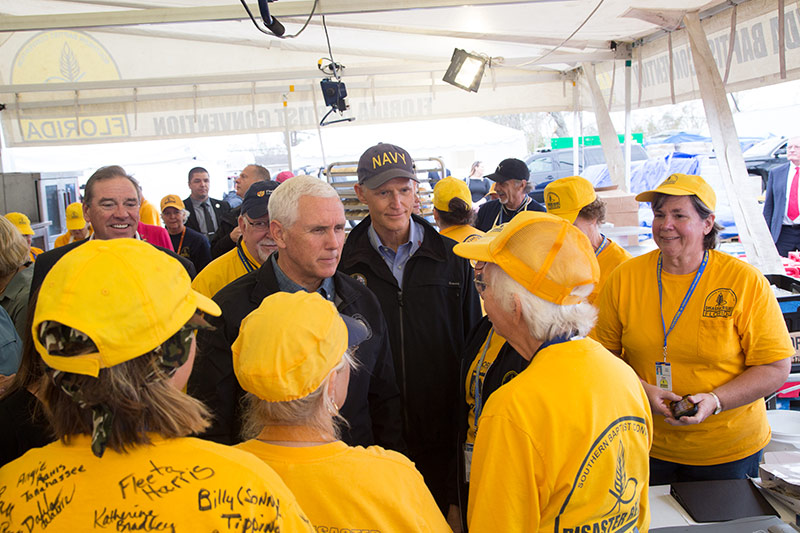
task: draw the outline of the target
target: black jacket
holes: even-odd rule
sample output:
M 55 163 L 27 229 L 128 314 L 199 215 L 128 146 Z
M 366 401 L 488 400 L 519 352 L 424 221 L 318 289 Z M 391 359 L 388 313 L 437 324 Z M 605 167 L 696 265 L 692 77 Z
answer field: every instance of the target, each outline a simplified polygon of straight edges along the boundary
M 465 443 L 467 439 L 469 413 L 472 406 L 468 405 L 466 401 L 466 390 L 468 373 L 473 361 L 480 358 L 482 354 L 482 348 L 492 327 L 488 316 L 484 316 L 475 326 L 468 336 L 463 353 L 459 398 L 460 402 L 459 419 L 459 443 Z M 496 358 L 483 372 L 483 378 L 481 390 L 481 402 L 484 408 L 489 397 L 499 388 L 510 381 L 525 369 L 530 363 L 523 357 L 506 341 L 501 347 Z M 460 502 L 464 523 L 466 523 L 467 498 L 469 485 L 466 481 L 465 464 L 463 454 L 463 447 L 459 446 L 459 453 L 458 469 L 459 475 L 458 500 L 451 500 Z M 475 399 L 475 387 L 474 378 L 470 377 L 470 395 Z
M 368 323 L 372 331 L 371 337 L 360 345 L 354 356 L 361 366 L 351 375 L 346 401 L 340 412 L 350 423 L 350 430 L 344 429 L 343 440 L 350 445 L 368 446 L 375 444 L 400 451 L 406 451 L 402 437 L 401 406 L 384 319 L 377 301 L 373 295 L 355 280 L 337 272 L 334 276 L 337 309 L 345 315 L 359 317 Z M 237 337 L 242 319 L 258 307 L 264 298 L 279 291 L 272 261 L 268 260 L 258 269 L 235 280 L 216 293 L 213 298 L 222 310 L 222 317 L 207 317 L 208 322 L 216 327 L 216 331 L 201 330 L 198 335 L 198 356 L 189 381 L 189 393 L 204 402 L 215 414 L 213 425 L 201 437 L 221 443 L 229 444 L 241 442 L 241 398 L 244 394 L 233 372 L 231 346 Z
M 364 283 L 377 297 L 388 325 L 398 384 L 403 398 L 405 435 L 413 461 L 416 454 L 446 449 L 450 452 L 455 445 L 460 359 L 466 336 L 481 315 L 479 297 L 472 281 L 473 271 L 468 261 L 455 255 L 452 250 L 455 241 L 441 236 L 423 219 L 414 215 L 412 219 L 424 226 L 423 244 L 409 260 L 405 268 L 402 291 L 381 255 L 370 244 L 367 231 L 372 219 L 367 217 L 351 231 L 345 243 L 339 269 Z
M 230 238 L 230 234 L 238 225 L 238 218 L 240 214 L 241 208 L 240 206 L 230 210 L 225 213 L 218 219 L 219 227 L 211 243 L 211 255 L 213 260 L 236 247 L 236 243 Z
M 474 227 L 482 231 L 487 232 L 492 229 L 495 221 L 500 213 L 502 206 L 499 200 L 495 199 L 488 202 L 480 206 Z M 526 206 L 525 211 L 533 211 L 546 212 L 545 207 L 531 197 L 530 203 Z M 502 220 L 501 223 L 507 222 L 510 220 Z
M 43 253 L 39 255 L 34 263 L 34 271 L 31 284 L 30 295 L 35 294 L 47 274 L 53 266 L 59 260 L 68 252 L 89 241 L 89 238 L 83 240 L 74 242 Z M 189 275 L 191 279 L 194 279 L 197 273 L 195 268 L 191 261 L 163 247 L 151 245 L 173 257 L 180 262 Z
M 201 233 L 200 228 L 194 206 L 190 196 L 183 200 L 185 209 L 189 212 L 189 217 L 185 223 L 185 226 Z M 214 212 L 219 230 L 220 223 L 222 218 L 227 212 L 231 210 L 230 206 L 226 201 L 210 198 L 208 200 Z M 215 238 L 219 232 L 218 230 L 214 235 Z M 213 240 L 210 236 L 208 240 Z

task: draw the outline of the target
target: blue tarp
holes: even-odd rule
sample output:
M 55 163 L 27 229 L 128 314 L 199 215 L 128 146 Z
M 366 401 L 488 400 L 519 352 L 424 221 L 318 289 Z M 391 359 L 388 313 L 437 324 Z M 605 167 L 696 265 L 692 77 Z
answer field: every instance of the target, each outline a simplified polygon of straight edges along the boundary
M 631 163 L 631 193 L 638 193 L 655 188 L 658 184 L 673 173 L 698 174 L 700 166 L 697 156 L 679 152 L 675 152 L 663 158 L 653 158 L 643 161 L 635 161 Z M 607 166 L 604 164 L 588 166 L 582 175 L 596 187 L 612 186 L 612 184 Z

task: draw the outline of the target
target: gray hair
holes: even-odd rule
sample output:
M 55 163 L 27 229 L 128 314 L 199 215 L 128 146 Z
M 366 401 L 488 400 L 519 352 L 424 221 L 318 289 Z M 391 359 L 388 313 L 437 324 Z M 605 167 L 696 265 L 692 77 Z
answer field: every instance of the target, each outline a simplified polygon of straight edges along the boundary
M 348 367 L 353 371 L 358 367 L 353 355 L 355 350 L 351 348 L 344 353 L 340 362 L 331 370 L 317 389 L 303 398 L 280 402 L 268 402 L 251 393 L 246 394 L 243 401 L 244 407 L 242 431 L 242 438 L 247 439 L 256 438 L 265 426 L 276 425 L 302 426 L 316 430 L 323 435 L 328 435 L 338 440 L 341 435 L 339 424 L 347 425 L 347 421 L 340 415 L 338 407 L 331 400 L 328 393 L 331 375 Z
M 597 316 L 597 309 L 586 301 L 572 305 L 559 305 L 542 299 L 531 293 L 511 277 L 496 264 L 486 263 L 485 275 L 495 297 L 501 308 L 510 313 L 516 295 L 521 302 L 522 316 L 533 339 L 545 342 L 564 335 L 587 335 L 594 326 Z M 592 293 L 593 283 L 574 288 L 571 294 L 580 297 L 585 297 Z
M 190 216 L 189 210 L 183 209 L 180 212 L 182 216 L 182 223 L 185 224 Z M 160 213 L 160 218 L 164 221 L 163 217 L 163 213 L 164 212 Z
M 323 198 L 339 198 L 337 191 L 329 184 L 317 178 L 301 175 L 286 181 L 276 188 L 270 197 L 268 207 L 270 219 L 278 222 L 285 228 L 291 227 L 299 219 L 300 215 L 298 207 L 300 198 L 304 196 Z

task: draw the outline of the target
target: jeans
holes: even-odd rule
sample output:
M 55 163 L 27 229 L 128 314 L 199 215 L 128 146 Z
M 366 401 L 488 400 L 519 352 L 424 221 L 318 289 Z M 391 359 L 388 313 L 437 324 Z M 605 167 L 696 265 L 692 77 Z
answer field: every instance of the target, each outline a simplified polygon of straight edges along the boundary
M 751 456 L 738 460 L 716 465 L 699 466 L 676 463 L 650 458 L 650 485 L 663 485 L 675 482 L 735 479 L 744 479 L 748 477 L 756 477 L 760 474 L 758 468 L 763 450 L 760 450 Z

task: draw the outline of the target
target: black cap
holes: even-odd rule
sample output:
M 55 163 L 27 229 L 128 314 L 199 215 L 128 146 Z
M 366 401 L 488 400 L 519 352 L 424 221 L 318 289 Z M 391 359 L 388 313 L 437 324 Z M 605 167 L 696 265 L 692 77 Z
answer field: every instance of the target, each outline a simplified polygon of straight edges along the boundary
M 400 177 L 419 181 L 416 175 L 414 162 L 408 152 L 401 147 L 390 144 L 379 143 L 365 151 L 360 157 L 357 169 L 358 181 L 359 185 L 363 185 L 370 189 L 375 189 L 392 179 Z
M 513 158 L 509 158 L 502 161 L 498 166 L 495 172 L 485 177 L 498 183 L 502 183 L 512 179 L 528 181 L 530 174 L 530 172 L 526 164 L 521 160 Z
M 246 215 L 251 218 L 260 218 L 268 214 L 268 204 L 271 192 L 277 188 L 279 184 L 274 181 L 257 181 L 250 186 L 245 195 L 241 205 L 241 214 Z

